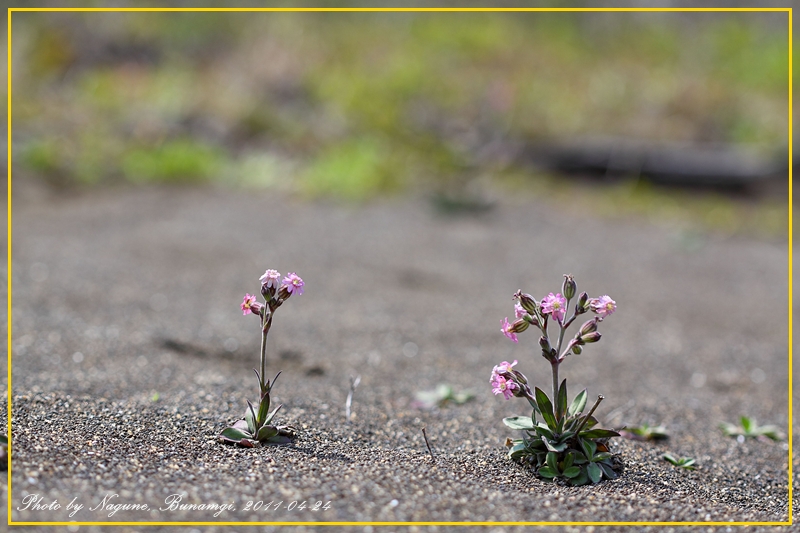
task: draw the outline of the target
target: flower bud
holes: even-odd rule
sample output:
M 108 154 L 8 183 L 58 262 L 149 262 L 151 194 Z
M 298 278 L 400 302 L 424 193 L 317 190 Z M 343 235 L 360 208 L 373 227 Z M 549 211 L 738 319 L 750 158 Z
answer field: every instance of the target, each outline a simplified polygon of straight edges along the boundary
M 562 286 L 562 293 L 564 297 L 568 300 L 572 299 L 575 295 L 577 287 L 572 275 L 570 274 L 568 275 L 564 275 L 565 279 Z
M 518 385 L 513 389 L 512 394 L 516 397 L 524 397 L 526 396 L 526 392 L 522 387 Z
M 259 278 L 262 285 L 261 289 L 261 293 L 266 300 L 270 300 L 274 295 L 280 283 L 280 273 L 273 269 L 269 269 Z
M 513 374 L 513 378 L 517 383 L 525 385 L 528 382 L 526 377 L 520 372 L 515 370 L 511 370 L 511 374 Z
M 536 327 L 538 327 L 539 323 L 538 319 L 535 315 L 527 314 L 523 316 L 523 320 L 527 321 L 527 322 Z
M 580 330 L 580 334 L 581 336 L 597 331 L 597 323 L 598 321 L 596 317 L 595 319 L 590 320 L 583 324 Z
M 582 292 L 579 297 L 578 302 L 576 306 L 576 314 L 583 314 L 589 310 L 588 294 L 586 292 Z
M 264 285 L 261 286 L 261 293 L 264 298 L 268 301 L 274 296 L 276 291 L 275 288 L 264 284 Z
M 518 319 L 513 323 L 509 329 L 510 332 L 515 333 L 520 333 L 525 331 L 529 327 L 529 323 L 524 319 Z
M 526 293 L 522 293 L 519 289 L 514 296 L 515 299 L 519 300 L 520 305 L 529 313 L 536 314 L 537 304 L 534 298 L 530 295 Z
M 574 344 L 571 349 L 574 354 L 579 354 L 582 352 L 582 348 L 578 344 Z
M 583 335 L 581 335 L 580 339 L 582 343 L 593 343 L 599 341 L 601 337 L 600 333 L 596 331 Z
M 549 342 L 547 338 L 543 336 L 539 338 L 539 343 L 543 351 L 544 352 L 549 354 L 551 351 L 551 347 Z
M 281 286 L 278 292 L 278 299 L 281 300 L 285 301 L 286 300 L 290 297 L 292 293 L 288 290 L 286 285 L 281 285 Z

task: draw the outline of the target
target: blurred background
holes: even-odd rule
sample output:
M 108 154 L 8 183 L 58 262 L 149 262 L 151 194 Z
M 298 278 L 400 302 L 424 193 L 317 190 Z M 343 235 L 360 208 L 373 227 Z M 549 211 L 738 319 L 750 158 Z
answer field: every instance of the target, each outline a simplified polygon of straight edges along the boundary
M 787 233 L 787 13 L 35 13 L 13 14 L 13 125 L 14 182 L 20 194 L 65 194 L 85 188 L 131 186 L 160 183 L 281 190 L 294 195 L 358 203 L 389 195 L 416 194 L 429 198 L 434 209 L 443 213 L 478 213 L 491 209 L 497 196 L 573 201 L 604 216 L 639 217 L 728 233 L 780 238 Z

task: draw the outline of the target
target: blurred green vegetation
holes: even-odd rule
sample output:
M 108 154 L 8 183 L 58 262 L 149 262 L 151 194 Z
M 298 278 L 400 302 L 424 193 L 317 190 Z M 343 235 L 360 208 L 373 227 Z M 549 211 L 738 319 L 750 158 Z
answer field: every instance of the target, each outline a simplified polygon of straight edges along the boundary
M 35 174 L 60 184 L 77 184 L 211 181 L 237 186 L 275 187 L 313 196 L 330 196 L 357 201 L 402 190 L 462 189 L 477 176 L 492 176 L 492 186 L 574 196 L 582 186 L 475 155 L 490 141 L 527 143 L 594 135 L 612 135 L 657 141 L 752 143 L 768 154 L 786 144 L 788 57 L 785 27 L 750 13 L 672 17 L 665 14 L 557 13 L 340 14 L 322 13 L 14 13 L 14 132 L 17 172 Z M 754 207 L 722 199 L 670 200 L 676 193 L 620 185 L 588 190 L 594 198 L 606 198 L 610 211 L 620 212 L 619 191 L 625 191 L 624 211 L 694 216 L 721 226 L 739 224 Z

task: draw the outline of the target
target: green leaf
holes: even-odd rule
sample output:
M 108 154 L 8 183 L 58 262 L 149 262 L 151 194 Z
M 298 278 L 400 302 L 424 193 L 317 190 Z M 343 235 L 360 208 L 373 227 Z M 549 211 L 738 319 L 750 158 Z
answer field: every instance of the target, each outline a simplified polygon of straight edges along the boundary
M 279 371 L 275 376 L 271 382 L 267 380 L 267 384 L 266 391 L 268 394 L 274 386 L 278 378 L 281 374 L 283 372 Z
M 248 439 L 252 437 L 252 435 L 242 430 L 231 427 L 226 427 L 221 433 L 219 437 L 223 440 L 228 442 L 239 443 L 243 439 Z
M 7 445 L 8 443 L 8 439 L 6 435 L 0 435 L 0 445 Z
M 585 470 L 586 469 L 581 469 L 580 473 L 576 476 L 570 479 L 569 480 L 570 484 L 574 486 L 578 486 L 583 485 L 589 483 L 589 479 L 588 475 Z
M 235 422 L 232 427 L 239 430 L 246 432 L 250 432 L 246 421 L 242 419 L 240 419 Z
M 596 451 L 596 444 L 594 441 L 586 439 L 581 439 L 580 441 L 583 452 L 587 459 L 591 460 L 594 455 Z
M 253 406 L 249 400 L 247 400 L 248 408 L 245 414 L 245 420 L 247 424 L 248 429 L 251 434 L 255 434 L 256 430 L 256 417 L 255 412 Z
M 527 446 L 521 442 L 516 444 L 510 448 L 508 454 L 510 459 L 517 459 L 523 456 L 528 454 Z
M 541 414 L 551 431 L 555 431 L 557 426 L 553 411 L 553 407 L 547 395 L 540 389 L 536 386 L 535 391 L 535 397 Z
M 645 440 L 663 440 L 668 438 L 669 436 L 665 427 L 663 426 L 656 426 L 652 427 L 645 423 L 639 426 L 633 426 L 626 429 L 621 435 L 626 438 L 631 438 Z
M 567 449 L 568 445 L 567 441 L 559 440 L 553 442 L 545 437 L 540 438 L 550 452 L 562 452 Z
M 539 467 L 538 474 L 542 477 L 547 479 L 551 479 L 554 478 L 558 475 L 557 472 L 553 471 L 549 466 L 544 466 L 540 468 Z
M 549 439 L 554 440 L 554 435 L 547 426 L 547 425 L 543 423 L 539 423 L 535 429 L 535 430 L 540 437 L 545 437 Z
M 277 412 L 281 409 L 282 405 L 283 404 L 279 404 L 269 415 L 267 415 L 266 419 L 263 424 L 264 425 L 269 425 L 272 421 Z
M 448 384 L 444 383 L 437 384 L 435 391 L 436 395 L 442 400 L 447 400 L 452 399 L 454 392 L 452 386 Z
M 600 467 L 602 470 L 606 478 L 611 479 L 616 479 L 618 476 L 611 466 L 605 463 L 597 463 Z
M 741 426 L 744 430 L 745 433 L 751 433 L 756 425 L 755 419 L 750 418 L 743 415 L 740 419 Z
M 466 403 L 471 400 L 476 396 L 470 391 L 462 391 L 456 392 L 453 396 L 453 402 L 459 405 Z
M 558 454 L 552 451 L 547 453 L 546 460 L 547 466 L 554 471 L 556 475 L 559 473 L 558 464 L 557 466 Z
M 587 400 L 587 392 L 584 388 L 575 398 L 571 404 L 568 409 L 568 413 L 571 417 L 578 413 L 582 412 L 585 407 Z
M 265 441 L 262 441 L 262 444 L 271 445 L 277 445 L 290 444 L 292 441 L 292 437 L 281 435 L 277 435 L 272 437 Z
M 270 407 L 270 392 L 266 392 L 262 394 L 257 415 L 257 420 L 259 427 L 265 425 L 269 424 L 269 420 L 267 419 Z
M 589 462 L 583 455 L 574 454 L 574 459 L 573 464 L 578 465 L 583 465 Z
M 572 466 L 575 458 L 575 454 L 573 453 L 568 453 L 564 459 L 562 465 L 562 471 L 566 470 Z
M 566 379 L 564 379 L 561 384 L 559 388 L 556 403 L 556 417 L 563 426 L 563 419 L 567 411 L 567 388 Z M 559 428 L 559 433 L 562 429 L 564 428 Z
M 257 440 L 264 441 L 270 439 L 278 434 L 278 429 L 274 426 L 270 425 L 266 425 L 261 427 L 259 431 L 257 436 Z
M 581 472 L 581 468 L 577 466 L 571 466 L 569 467 L 564 469 L 562 473 L 564 477 L 569 478 L 574 478 L 580 474 Z
M 600 467 L 595 463 L 590 463 L 587 467 L 587 473 L 592 482 L 595 483 L 599 482 L 602 478 L 602 471 Z
M 515 416 L 511 417 L 507 417 L 503 419 L 503 423 L 507 426 L 512 429 L 519 430 L 533 430 L 536 428 L 532 423 L 531 417 L 521 416 Z
M 589 439 L 606 438 L 621 436 L 618 432 L 612 430 L 596 428 L 581 432 L 581 437 Z
M 612 454 L 608 452 L 600 452 L 602 453 L 597 453 L 593 456 L 592 461 L 593 462 L 599 462 L 612 457 Z
M 583 427 L 583 430 L 588 430 L 592 428 L 596 425 L 598 424 L 598 420 L 593 416 L 589 416 L 587 420 Z
M 688 457 L 682 457 L 678 459 L 668 453 L 662 455 L 663 459 L 667 461 L 673 465 L 689 470 L 695 470 L 694 464 L 696 459 Z
M 759 429 L 760 433 L 771 440 L 778 441 L 782 440 L 782 436 L 780 432 L 777 427 L 773 426 L 764 426 Z

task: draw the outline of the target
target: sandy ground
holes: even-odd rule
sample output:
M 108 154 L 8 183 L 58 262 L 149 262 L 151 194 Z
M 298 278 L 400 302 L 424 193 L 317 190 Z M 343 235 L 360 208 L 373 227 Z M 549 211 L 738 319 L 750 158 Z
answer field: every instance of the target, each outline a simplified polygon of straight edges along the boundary
M 707 235 L 635 220 L 602 220 L 539 200 L 501 199 L 494 210 L 480 216 L 442 217 L 421 199 L 384 200 L 359 207 L 304 202 L 263 192 L 242 193 L 207 189 L 119 189 L 67 195 L 19 195 L 13 218 L 13 520 L 18 521 L 733 521 L 779 521 L 787 519 L 787 444 L 751 440 L 741 443 L 722 434 L 717 425 L 745 414 L 787 430 L 787 244 Z M 561 366 L 573 394 L 584 388 L 606 397 L 597 414 L 608 427 L 646 423 L 667 425 L 671 439 L 657 444 L 615 439 L 613 449 L 626 465 L 620 479 L 580 488 L 545 483 L 506 459 L 503 441 L 514 434 L 501 423 L 502 417 L 526 413 L 522 400 L 506 401 L 491 394 L 488 379 L 493 364 L 518 358 L 519 368 L 544 389 L 549 385 L 549 366 L 536 352 L 536 335 L 525 332 L 516 346 L 500 333 L 500 319 L 513 314 L 511 296 L 518 287 L 539 297 L 560 289 L 561 275 L 569 272 L 590 295 L 610 294 L 619 311 L 602 324 L 603 340 Z M 245 398 L 255 399 L 259 338 L 257 320 L 238 311 L 243 293 L 255 291 L 265 268 L 298 272 L 306 281 L 306 294 L 289 300 L 277 313 L 269 345 L 269 372 L 283 371 L 274 394 L 284 407 L 279 420 L 302 428 L 294 446 L 241 449 L 216 442 L 218 431 L 244 414 Z M 413 407 L 414 394 L 443 382 L 476 393 L 473 402 L 429 411 Z M 216 518 L 211 510 L 162 511 L 170 494 L 192 504 L 233 504 Z M 362 375 L 349 424 L 343 415 L 349 375 Z M 659 458 L 664 452 L 697 458 L 699 470 L 679 470 Z M 31 494 L 62 504 L 60 509 L 17 510 Z M 147 510 L 119 510 L 111 516 L 101 500 L 117 493 L 110 503 L 147 505 Z M 430 459 L 421 428 L 426 427 L 436 458 Z M 84 507 L 71 516 L 67 506 L 73 500 Z

